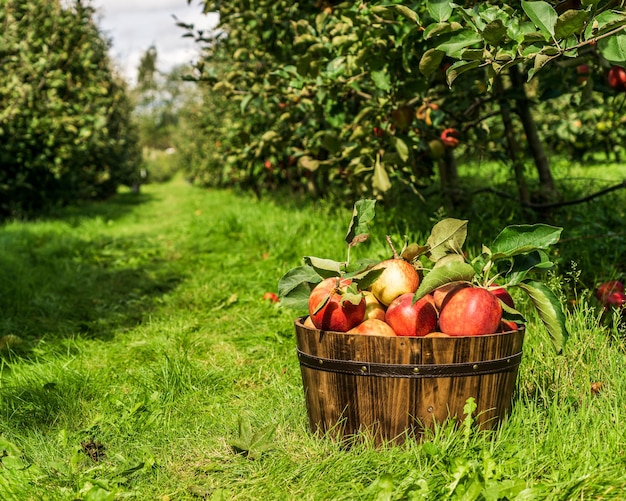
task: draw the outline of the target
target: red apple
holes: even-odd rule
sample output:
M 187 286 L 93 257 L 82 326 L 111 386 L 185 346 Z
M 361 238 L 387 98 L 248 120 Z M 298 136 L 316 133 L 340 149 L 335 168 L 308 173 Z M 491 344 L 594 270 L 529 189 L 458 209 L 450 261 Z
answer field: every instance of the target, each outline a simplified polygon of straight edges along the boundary
M 365 319 L 378 319 L 384 321 L 385 317 L 385 308 L 376 298 L 370 291 L 362 291 L 366 302 Z
M 584 83 L 589 80 L 590 72 L 590 68 L 588 64 L 582 64 L 577 66 L 576 71 L 578 76 L 577 77 L 577 83 L 580 85 Z
M 626 91 L 626 69 L 620 66 L 613 66 L 609 71 L 607 76 L 607 80 L 610 87 L 619 92 Z
M 381 303 L 386 306 L 390 305 L 393 300 L 403 294 L 415 292 L 419 285 L 419 276 L 413 265 L 407 261 L 401 258 L 391 258 L 377 264 L 374 269 L 385 268 L 382 273 L 371 286 L 370 290 Z
M 351 334 L 372 335 L 384 336 L 391 337 L 391 336 L 395 337 L 396 334 L 389 324 L 382 320 L 374 318 L 370 318 L 365 320 L 361 323 L 347 332 Z
M 445 147 L 452 148 L 456 148 L 460 143 L 458 136 L 459 134 L 457 130 L 453 128 L 447 128 L 441 133 L 440 138 Z
M 472 335 L 481 335 L 495 333 L 499 328 L 502 315 L 502 308 L 497 297 L 483 287 L 468 287 L 455 292 L 442 308 L 439 318 L 439 325 L 442 332 L 455 336 Z
M 442 332 L 438 331 L 433 331 L 424 336 L 426 338 L 436 338 L 451 337 L 451 336 Z
M 600 284 L 596 290 L 596 296 L 601 302 L 605 303 L 608 296 L 615 292 L 625 293 L 624 285 L 620 281 L 616 280 L 612 280 Z
M 506 288 L 499 286 L 487 289 L 500 300 L 505 304 L 511 308 L 515 308 L 514 302 L 510 294 Z
M 588 64 L 581 64 L 577 66 L 576 70 L 578 75 L 589 75 L 590 71 L 590 68 Z
M 462 288 L 469 287 L 470 284 L 463 282 L 451 282 L 440 287 L 435 290 L 432 295 L 434 300 L 435 305 L 438 311 L 442 311 L 441 310 L 445 303 L 454 293 Z
M 605 308 L 613 307 L 618 308 L 622 308 L 626 302 L 626 294 L 623 292 L 615 291 L 606 296 L 605 301 Z
M 516 331 L 519 329 L 518 324 L 511 320 L 507 320 L 503 319 L 501 322 L 500 328 L 500 332 L 505 332 Z
M 309 313 L 316 328 L 326 330 L 345 332 L 363 321 L 366 307 L 365 299 L 361 293 L 359 302 L 355 304 L 351 301 L 359 298 L 355 295 L 348 297 L 346 288 L 353 282 L 349 279 L 339 279 L 335 277 L 330 277 L 317 284 L 311 292 L 308 302 Z
M 263 295 L 262 299 L 264 300 L 268 300 L 274 303 L 276 303 L 280 301 L 280 300 L 276 293 L 272 292 L 267 292 Z
M 392 328 L 398 336 L 424 336 L 434 330 L 437 324 L 437 313 L 432 296 L 428 295 L 413 303 L 413 299 L 414 293 L 405 293 L 396 298 L 389 306 L 386 312 L 385 320 Z

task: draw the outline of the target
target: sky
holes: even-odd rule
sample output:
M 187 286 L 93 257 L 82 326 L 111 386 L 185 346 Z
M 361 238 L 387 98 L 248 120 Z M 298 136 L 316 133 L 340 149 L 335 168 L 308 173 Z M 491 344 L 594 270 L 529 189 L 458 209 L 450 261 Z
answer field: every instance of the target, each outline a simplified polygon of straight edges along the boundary
M 218 22 L 215 14 L 203 15 L 200 0 L 193 0 L 189 6 L 186 0 L 91 0 L 91 5 L 97 9 L 96 20 L 107 38 L 112 39 L 111 56 L 122 73 L 131 84 L 136 81 L 137 68 L 141 57 L 150 46 L 154 45 L 157 50 L 157 66 L 160 71 L 167 72 L 178 64 L 191 62 L 197 60 L 198 47 L 191 38 L 182 38 L 185 30 L 177 26 L 173 15 L 182 22 L 195 25 L 196 29 L 210 30 Z

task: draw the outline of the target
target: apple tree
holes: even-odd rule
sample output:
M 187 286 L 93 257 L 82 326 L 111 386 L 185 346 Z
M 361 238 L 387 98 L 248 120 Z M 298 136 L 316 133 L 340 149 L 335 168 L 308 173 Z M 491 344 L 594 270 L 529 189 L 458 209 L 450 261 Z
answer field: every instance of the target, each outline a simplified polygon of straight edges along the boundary
M 70 4 L 56 0 L 0 0 L 0 58 L 3 70 L 0 74 L 0 192 L 0 217 L 21 217 L 81 199 L 101 198 L 111 195 L 120 184 L 132 184 L 140 158 L 135 131 L 131 121 L 131 106 L 124 83 L 114 73 L 107 54 L 109 45 L 93 21 L 93 9 L 78 2 Z
M 192 169 L 194 179 L 211 179 L 252 187 L 256 190 L 285 186 L 318 194 L 388 196 L 407 190 L 419 197 L 438 177 L 440 190 L 454 206 L 461 195 L 456 168 L 456 156 L 488 155 L 503 159 L 513 167 L 521 201 L 529 201 L 522 158 L 527 150 L 533 158 L 543 199 L 554 199 L 557 191 L 550 167 L 542 125 L 535 120 L 535 108 L 554 96 L 536 93 L 539 88 L 556 89 L 563 68 L 590 59 L 600 68 L 624 64 L 626 14 L 621 4 L 599 1 L 549 3 L 541 1 L 506 4 L 499 2 L 317 2 L 303 6 L 284 1 L 250 3 L 241 1 L 223 2 L 205 0 L 205 10 L 220 14 L 220 25 L 214 36 L 196 34 L 206 51 L 195 78 L 210 86 L 207 113 L 198 117 L 198 130 L 204 130 L 216 148 L 209 149 L 209 161 Z

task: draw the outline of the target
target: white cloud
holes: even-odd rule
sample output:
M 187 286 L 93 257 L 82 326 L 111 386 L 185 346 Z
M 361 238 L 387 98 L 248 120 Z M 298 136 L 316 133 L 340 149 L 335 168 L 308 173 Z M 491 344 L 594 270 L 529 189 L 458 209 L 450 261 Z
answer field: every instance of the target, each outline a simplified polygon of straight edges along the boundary
M 139 61 L 143 53 L 153 44 L 157 50 L 157 63 L 159 70 L 168 72 L 174 65 L 196 61 L 199 48 L 191 38 L 182 38 L 185 30 L 177 26 L 175 16 L 179 21 L 193 25 L 198 29 L 211 30 L 217 22 L 217 16 L 213 14 L 206 15 L 202 14 L 202 5 L 197 1 L 188 6 L 186 0 L 92 0 L 92 4 L 97 10 L 96 17 L 105 35 L 112 39 L 112 56 L 119 66 L 120 70 L 129 82 L 134 82 Z

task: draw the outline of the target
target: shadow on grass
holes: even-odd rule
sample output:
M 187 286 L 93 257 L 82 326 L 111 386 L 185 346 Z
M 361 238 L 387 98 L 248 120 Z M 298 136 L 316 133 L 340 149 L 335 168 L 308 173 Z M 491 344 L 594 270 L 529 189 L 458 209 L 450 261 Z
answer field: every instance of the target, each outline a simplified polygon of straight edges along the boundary
M 150 241 L 137 238 L 110 238 L 103 235 L 80 236 L 78 231 L 68 233 L 67 226 L 40 226 L 13 225 L 0 230 L 0 343 L 9 344 L 23 357 L 28 358 L 33 347 L 43 338 L 48 345 L 77 335 L 107 340 L 118 333 L 141 323 L 147 313 L 156 306 L 164 294 L 176 287 L 181 277 L 161 248 L 156 248 Z
M 51 211 L 43 217 L 38 218 L 39 220 L 52 221 L 64 221 L 73 226 L 76 226 L 86 219 L 100 218 L 106 220 L 116 220 L 122 217 L 138 206 L 145 204 L 154 200 L 156 195 L 144 192 L 136 193 L 128 191 L 123 191 L 106 200 L 81 203 L 74 206 L 64 207 L 60 209 Z

